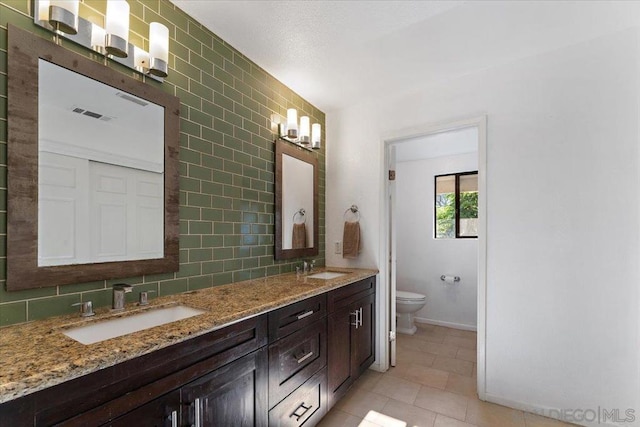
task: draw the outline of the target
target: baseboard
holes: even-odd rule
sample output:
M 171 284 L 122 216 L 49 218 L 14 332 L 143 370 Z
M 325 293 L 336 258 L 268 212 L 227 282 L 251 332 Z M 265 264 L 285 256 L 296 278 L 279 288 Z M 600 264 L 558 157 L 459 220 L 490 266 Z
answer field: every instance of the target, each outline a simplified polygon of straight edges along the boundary
M 599 407 L 591 409 L 586 408 L 570 410 L 564 410 L 529 404 L 508 399 L 493 395 L 489 393 L 485 393 L 486 401 L 531 413 L 586 427 L 618 427 L 628 425 L 623 419 L 625 415 L 624 411 L 615 415 L 620 418 L 616 424 L 609 423 L 603 420 L 604 414 L 604 409 Z
M 371 365 L 370 365 L 369 369 L 379 372 L 385 372 L 385 370 L 383 370 L 382 365 L 376 361 Z
M 477 325 L 458 324 L 460 323 L 447 322 L 430 319 L 418 317 L 414 317 L 414 321 L 417 323 L 429 324 L 457 329 L 464 330 L 473 331 L 477 331 Z

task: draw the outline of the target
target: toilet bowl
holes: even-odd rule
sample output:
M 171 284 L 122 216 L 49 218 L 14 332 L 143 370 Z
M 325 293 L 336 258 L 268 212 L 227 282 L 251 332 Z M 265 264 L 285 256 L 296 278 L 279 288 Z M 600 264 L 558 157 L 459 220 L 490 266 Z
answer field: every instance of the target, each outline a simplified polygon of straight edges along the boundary
M 396 331 L 399 333 L 414 335 L 417 329 L 414 323 L 414 313 L 418 311 L 424 307 L 426 303 L 426 296 L 422 294 L 398 290 L 396 293 L 396 310 L 397 324 Z

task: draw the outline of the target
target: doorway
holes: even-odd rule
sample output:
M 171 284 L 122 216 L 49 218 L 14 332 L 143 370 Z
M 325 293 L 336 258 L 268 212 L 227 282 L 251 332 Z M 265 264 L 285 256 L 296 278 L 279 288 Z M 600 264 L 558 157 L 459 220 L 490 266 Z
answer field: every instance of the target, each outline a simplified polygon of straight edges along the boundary
M 473 133 L 475 137 L 473 143 L 476 154 L 478 176 L 477 265 L 472 272 L 466 272 L 467 280 L 473 280 L 477 275 L 477 295 L 471 303 L 477 322 L 469 321 L 469 301 L 467 301 L 466 320 L 440 323 L 444 326 L 451 326 L 461 329 L 470 329 L 477 328 L 477 389 L 479 397 L 483 399 L 485 392 L 486 283 L 486 230 L 487 218 L 486 203 L 487 199 L 486 186 L 486 116 L 429 126 L 406 132 L 400 132 L 385 139 L 384 144 L 385 180 L 387 181 L 384 211 L 385 215 L 386 237 L 384 244 L 385 266 L 387 287 L 386 292 L 386 308 L 389 315 L 385 320 L 390 339 L 384 351 L 383 364 L 387 368 L 396 364 L 397 337 L 396 332 L 396 300 L 398 269 L 398 222 L 404 221 L 402 212 L 398 212 L 397 203 L 399 198 L 398 177 L 393 175 L 397 172 L 398 162 L 406 161 L 408 155 L 437 157 L 457 154 L 470 151 L 471 147 L 455 147 L 446 143 L 447 137 Z M 455 274 L 454 271 L 437 271 L 437 276 Z M 433 176 L 429 181 L 421 184 L 434 189 Z M 434 239 L 433 234 L 421 238 Z M 419 319 L 434 324 L 431 319 Z M 429 145 L 438 139 L 439 143 Z

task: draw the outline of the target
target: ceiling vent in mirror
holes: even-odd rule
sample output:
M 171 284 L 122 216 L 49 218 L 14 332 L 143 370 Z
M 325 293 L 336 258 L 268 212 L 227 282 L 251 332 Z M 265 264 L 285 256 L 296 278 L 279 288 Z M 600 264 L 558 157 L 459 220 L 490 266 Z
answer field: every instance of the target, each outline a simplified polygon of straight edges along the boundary
M 149 103 L 141 99 L 122 92 L 117 92 L 116 95 L 117 96 L 128 101 L 132 102 L 144 107 L 148 105 Z

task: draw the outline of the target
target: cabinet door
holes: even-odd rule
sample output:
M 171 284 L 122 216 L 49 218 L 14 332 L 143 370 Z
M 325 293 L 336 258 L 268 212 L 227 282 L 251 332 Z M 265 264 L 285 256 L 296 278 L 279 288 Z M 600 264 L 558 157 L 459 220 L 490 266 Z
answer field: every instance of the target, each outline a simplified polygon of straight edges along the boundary
M 360 323 L 358 327 L 355 331 L 355 348 L 352 352 L 353 362 L 353 369 L 356 377 L 363 373 L 373 362 L 375 358 L 375 294 L 371 294 L 354 303 L 354 309 L 359 311 L 359 317 Z
M 140 427 L 177 427 L 179 424 L 180 400 L 180 390 L 175 391 L 160 397 L 104 425 L 111 427 L 129 427 L 133 426 Z
M 354 346 L 355 332 L 355 311 L 352 305 L 349 305 L 336 310 L 328 316 L 328 357 L 327 361 L 328 371 L 328 397 L 329 409 L 345 394 L 350 385 L 353 380 L 353 365 L 351 361 L 351 350 Z
M 218 369 L 187 385 L 182 388 L 183 398 L 183 415 L 186 420 L 186 424 L 196 427 L 209 427 L 230 426 L 239 427 L 266 426 L 268 421 L 267 391 L 268 385 L 267 350 L 262 348 Z

